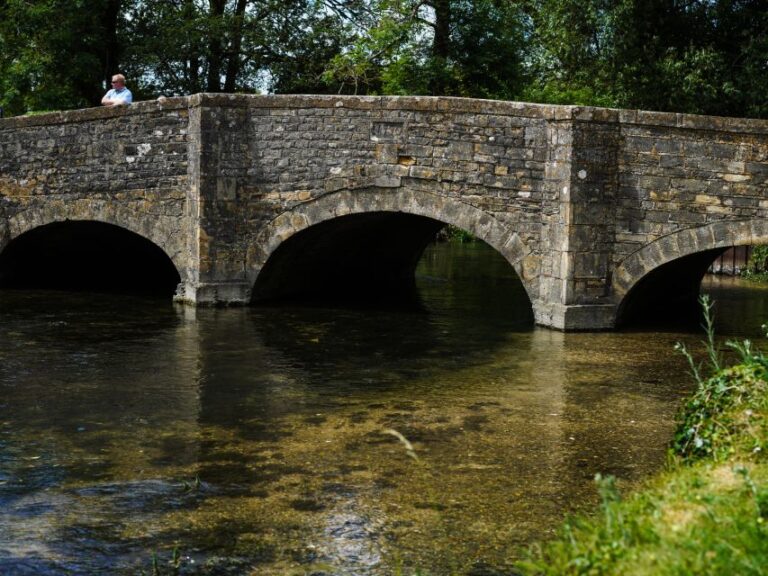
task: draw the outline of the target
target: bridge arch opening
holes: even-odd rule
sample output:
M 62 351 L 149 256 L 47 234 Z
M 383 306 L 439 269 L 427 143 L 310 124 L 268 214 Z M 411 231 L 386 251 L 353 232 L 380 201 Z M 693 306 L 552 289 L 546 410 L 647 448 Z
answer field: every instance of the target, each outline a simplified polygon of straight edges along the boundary
M 172 297 L 180 280 L 180 276 L 172 261 L 160 247 L 140 235 L 119 226 L 98 221 L 80 220 L 69 220 L 43 225 L 32 229 L 11 240 L 0 254 L 0 288 L 24 288 L 103 292 L 131 293 L 162 297 Z
M 413 296 L 415 268 L 426 246 L 433 240 L 443 224 L 428 217 L 389 212 L 376 212 L 340 216 L 306 228 L 283 242 L 270 257 L 261 271 L 254 286 L 253 297 L 254 302 L 278 299 L 336 301 L 370 303 L 388 301 L 401 301 Z
M 398 212 L 376 211 L 350 214 L 325 220 L 301 230 L 285 240 L 272 252 L 257 277 L 252 292 L 252 303 L 283 301 L 369 307 L 423 307 L 417 274 L 425 251 L 447 224 L 427 216 Z M 514 283 L 506 297 L 513 299 L 522 323 L 533 325 L 532 303 L 514 268 L 498 251 L 479 239 L 472 239 L 486 253 L 483 258 L 492 260 L 492 273 L 497 272 Z M 426 266 L 422 275 L 430 273 L 430 267 Z M 426 282 L 439 280 L 427 277 Z M 494 281 L 485 276 L 482 281 Z
M 701 309 L 698 301 L 701 289 L 702 280 L 712 264 L 728 248 L 713 248 L 674 259 L 661 265 L 644 275 L 631 289 L 622 300 L 617 311 L 616 327 L 652 325 L 689 324 L 698 324 L 701 318 Z

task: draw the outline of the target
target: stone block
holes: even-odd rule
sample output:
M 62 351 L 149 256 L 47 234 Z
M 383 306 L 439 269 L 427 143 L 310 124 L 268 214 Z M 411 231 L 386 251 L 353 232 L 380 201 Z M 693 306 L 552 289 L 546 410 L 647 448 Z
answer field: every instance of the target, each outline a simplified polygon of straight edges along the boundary
M 651 151 L 655 154 L 664 155 L 669 155 L 671 154 L 676 155 L 681 153 L 682 147 L 682 143 L 675 138 L 665 138 L 663 139 L 656 139 L 653 144 Z
M 584 253 L 575 253 L 573 256 L 573 277 L 577 279 L 583 279 L 606 278 L 607 268 L 607 259 L 605 253 Z
M 751 180 L 752 176 L 747 174 L 734 174 L 728 173 L 726 174 L 719 174 L 720 177 L 727 182 L 747 182 Z
M 721 214 L 726 215 L 731 213 L 731 208 L 724 206 L 716 206 L 710 205 L 706 206 L 705 210 L 707 214 Z
M 385 164 L 394 164 L 398 162 L 398 144 L 383 144 L 379 143 L 375 145 L 375 159 L 379 162 Z
M 470 142 L 465 142 L 455 141 L 449 143 L 444 152 L 444 157 L 451 160 L 471 160 L 474 155 L 474 150 L 476 145 Z
M 721 198 L 718 196 L 709 195 L 705 194 L 697 194 L 694 199 L 695 204 L 710 206 L 717 205 L 721 205 Z
M 382 175 L 374 178 L 373 182 L 374 186 L 381 188 L 395 188 L 400 187 L 401 183 L 401 178 L 397 176 L 386 175 Z

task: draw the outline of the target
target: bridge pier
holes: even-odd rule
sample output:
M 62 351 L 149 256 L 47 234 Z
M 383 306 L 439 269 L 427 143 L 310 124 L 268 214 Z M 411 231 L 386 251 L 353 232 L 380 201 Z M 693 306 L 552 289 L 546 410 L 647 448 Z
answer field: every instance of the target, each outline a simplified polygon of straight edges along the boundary
M 180 283 L 173 298 L 176 303 L 194 306 L 243 306 L 250 304 L 250 295 L 251 289 L 249 283 L 236 281 L 195 284 L 188 281 Z
M 617 308 L 615 304 L 571 305 L 540 303 L 534 303 L 534 316 L 536 324 L 542 326 L 564 331 L 590 331 L 609 330 L 615 327 Z

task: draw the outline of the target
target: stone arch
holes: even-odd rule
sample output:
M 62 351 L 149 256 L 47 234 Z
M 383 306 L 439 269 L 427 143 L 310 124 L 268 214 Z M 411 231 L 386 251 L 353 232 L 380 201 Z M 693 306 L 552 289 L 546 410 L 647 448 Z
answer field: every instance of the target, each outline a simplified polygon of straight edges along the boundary
M 694 266 L 699 269 L 706 265 L 707 255 L 716 253 L 733 246 L 764 244 L 768 243 L 768 219 L 752 219 L 740 221 L 719 221 L 695 228 L 682 230 L 659 238 L 627 257 L 618 265 L 613 276 L 613 290 L 618 306 L 617 321 L 621 319 L 632 294 L 653 273 L 665 267 L 670 267 L 674 261 L 701 255 L 705 258 Z
M 342 190 L 296 206 L 278 216 L 263 229 L 251 244 L 247 259 L 249 284 L 253 287 L 268 260 L 283 243 L 295 235 L 316 225 L 346 216 L 376 213 L 398 213 L 425 217 L 466 230 L 495 249 L 509 262 L 520 278 L 530 301 L 535 302 L 538 277 L 537 262 L 515 232 L 494 216 L 460 200 L 426 192 L 403 188 L 397 190 L 373 188 L 359 190 Z
M 188 273 L 187 266 L 183 259 L 182 234 L 169 233 L 169 230 L 182 230 L 179 219 L 139 213 L 115 205 L 107 207 L 100 202 L 54 201 L 41 206 L 30 207 L 0 223 L 0 255 L 9 274 L 5 281 L 15 284 L 25 278 L 34 283 L 42 282 L 43 270 L 53 270 L 52 278 L 58 278 L 56 286 L 68 289 L 64 285 L 81 289 L 98 276 L 76 266 L 71 275 L 58 268 L 62 258 L 50 260 L 43 256 L 36 271 L 30 264 L 29 251 L 36 253 L 52 238 L 60 238 L 57 248 L 70 255 L 73 246 L 86 246 L 85 252 L 91 258 L 98 257 L 102 263 L 107 251 L 96 243 L 105 238 L 115 241 L 115 246 L 121 256 L 102 269 L 106 273 L 94 284 L 99 290 L 108 286 L 128 286 L 129 290 L 153 291 L 152 284 L 157 285 L 158 294 L 177 289 Z M 46 250 L 40 255 L 57 253 Z M 127 265 L 120 273 L 121 262 Z M 119 276 L 122 282 L 114 284 Z
M 75 200 L 71 201 L 57 200 L 48 202 L 39 207 L 28 208 L 10 217 L 0 227 L 0 254 L 14 240 L 25 233 L 46 225 L 70 221 L 89 221 L 111 224 L 140 236 L 152 243 L 165 253 L 173 264 L 183 281 L 187 270 L 188 265 L 184 258 L 184 239 L 181 233 L 181 225 L 178 217 L 167 217 L 134 211 L 122 206 L 116 202 L 85 200 Z M 175 234 L 168 234 L 169 230 L 179 231 Z

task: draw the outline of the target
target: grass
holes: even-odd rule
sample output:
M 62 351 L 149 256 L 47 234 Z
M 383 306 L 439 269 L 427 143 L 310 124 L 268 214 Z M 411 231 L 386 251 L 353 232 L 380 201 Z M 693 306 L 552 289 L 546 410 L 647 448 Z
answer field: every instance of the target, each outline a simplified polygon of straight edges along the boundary
M 170 559 L 166 561 L 161 561 L 156 551 L 152 553 L 152 566 L 150 576 L 178 576 L 181 568 L 181 556 L 177 547 L 174 547 L 171 553 Z M 138 573 L 142 576 L 147 576 L 147 572 L 141 571 Z
M 596 478 L 602 502 L 599 511 L 590 517 L 582 516 L 567 520 L 556 540 L 532 547 L 527 558 L 518 565 L 521 575 L 768 575 L 768 380 L 768 358 L 748 341 L 728 344 L 738 353 L 738 363 L 724 368 L 714 346 L 710 302 L 703 300 L 708 354 L 707 367 L 698 366 L 684 347 L 677 348 L 688 358 L 697 387 L 680 412 L 666 470 L 624 500 L 618 492 L 613 478 Z
M 748 280 L 759 283 L 768 283 L 768 245 L 759 245 L 754 247 L 745 268 L 741 271 L 741 276 Z
M 764 284 L 768 283 L 768 272 L 755 272 L 745 271 L 740 275 L 746 280 L 757 283 Z

